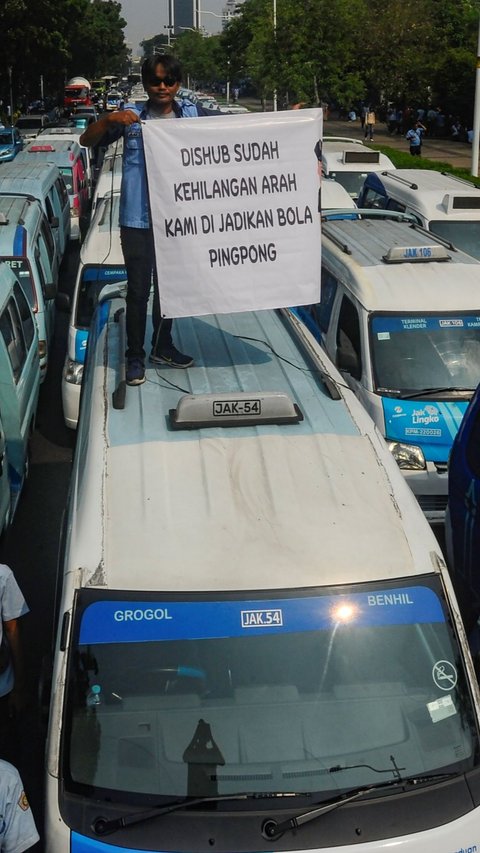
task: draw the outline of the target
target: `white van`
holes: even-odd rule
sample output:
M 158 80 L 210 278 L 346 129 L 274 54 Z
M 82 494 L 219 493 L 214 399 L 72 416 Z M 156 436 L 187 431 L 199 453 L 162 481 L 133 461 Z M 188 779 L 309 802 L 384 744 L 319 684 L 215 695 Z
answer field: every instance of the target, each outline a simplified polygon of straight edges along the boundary
M 40 368 L 38 356 L 38 334 L 33 314 L 18 280 L 10 268 L 0 261 L 0 535 L 7 529 L 13 518 L 29 469 L 30 440 L 34 429 L 40 387 Z
M 10 266 L 20 282 L 36 319 L 39 340 L 38 353 L 40 361 L 41 381 L 43 382 L 47 373 L 49 348 L 53 338 L 55 318 L 55 308 L 54 299 L 57 292 L 58 280 L 55 274 L 55 247 L 52 233 L 39 202 L 35 199 L 0 195 L 0 259 Z
M 35 162 L 17 163 L 13 162 L 2 167 L 0 174 L 0 195 L 10 195 L 25 196 L 29 198 L 36 198 L 40 203 L 49 223 L 56 243 L 59 262 L 63 259 L 67 250 L 70 236 L 70 211 L 69 198 L 65 182 L 57 166 L 45 163 L 39 164 Z
M 368 175 L 363 186 L 358 202 L 360 207 L 405 212 L 413 215 L 419 224 L 453 244 L 458 248 L 480 259 L 480 189 L 470 182 L 449 174 L 427 169 L 399 169 L 392 172 L 387 171 Z
M 88 197 L 91 197 L 93 190 L 94 176 L 93 176 L 95 156 L 95 150 L 82 145 L 79 140 L 85 128 L 81 127 L 71 126 L 54 125 L 47 127 L 41 131 L 37 138 L 40 143 L 47 137 L 53 137 L 57 139 L 69 140 L 78 144 L 80 148 L 85 173 L 87 178 L 88 192 Z
M 297 310 L 308 324 L 377 424 L 430 523 L 444 522 L 448 488 L 447 463 L 452 443 L 480 375 L 480 320 L 479 299 L 480 263 L 416 225 L 377 219 L 324 221 L 322 233 L 322 280 L 321 303 Z
M 64 179 L 69 196 L 71 226 L 70 239 L 81 242 L 82 237 L 81 222 L 88 212 L 89 192 L 87 177 L 84 166 L 84 159 L 78 142 L 65 139 L 52 138 L 43 140 L 33 140 L 16 158 L 17 163 L 35 162 L 40 163 L 52 163 L 58 166 L 60 172 Z
M 377 172 L 395 168 L 391 160 L 384 154 L 363 144 L 362 142 L 347 138 L 339 137 L 324 137 L 321 152 L 322 175 L 327 178 L 331 178 L 342 184 L 354 201 L 357 200 L 367 175 L 372 172 Z
M 118 193 L 100 199 L 93 216 L 80 253 L 80 258 L 72 300 L 64 293 L 58 295 L 57 306 L 70 312 L 66 358 L 62 375 L 62 396 L 63 412 L 66 426 L 75 430 L 77 425 L 82 379 L 90 325 L 99 294 L 106 284 L 119 282 L 126 279 L 126 270 L 120 242 L 119 213 L 120 197 Z
M 179 344 L 195 354 L 196 364 L 173 383 L 170 368 L 147 368 L 147 383 L 136 389 L 124 386 L 125 302 L 113 297 L 98 307 L 90 334 L 64 548 L 64 572 L 47 747 L 46 846 L 49 852 L 77 851 L 264 851 L 351 850 L 357 853 L 402 849 L 447 853 L 477 842 L 480 806 L 473 795 L 480 757 L 478 688 L 450 580 L 436 540 L 375 426 L 308 331 L 288 312 L 262 311 L 176 320 Z

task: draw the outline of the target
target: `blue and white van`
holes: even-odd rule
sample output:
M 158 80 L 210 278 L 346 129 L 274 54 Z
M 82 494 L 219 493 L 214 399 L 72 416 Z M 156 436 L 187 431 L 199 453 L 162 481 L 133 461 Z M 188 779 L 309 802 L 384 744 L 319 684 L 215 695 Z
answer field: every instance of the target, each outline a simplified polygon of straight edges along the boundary
M 470 182 L 449 174 L 427 169 L 400 169 L 392 171 L 384 171 L 369 174 L 366 178 L 358 201 L 359 207 L 372 209 L 404 212 L 413 215 L 418 223 L 433 233 L 450 242 L 463 251 L 480 259 L 480 188 Z
M 13 196 L 4 196 L 0 195 L 0 259 L 13 269 L 20 282 L 36 319 L 39 340 L 38 351 L 42 383 L 45 378 L 48 366 L 49 348 L 53 338 L 55 318 L 55 296 L 57 292 L 58 280 L 56 272 L 54 239 L 49 225 L 39 202 L 35 199 Z
M 0 171 L 0 194 L 21 196 L 38 199 L 49 223 L 54 237 L 57 250 L 58 263 L 60 264 L 67 250 L 70 237 L 70 207 L 69 198 L 65 182 L 57 166 L 45 163 L 40 164 L 31 161 L 24 163 L 17 162 L 6 165 Z
M 12 521 L 29 468 L 29 444 L 34 427 L 38 403 L 40 380 L 40 368 L 38 356 L 38 334 L 33 314 L 17 278 L 7 264 L 0 262 L 0 533 L 4 531 Z
M 447 500 L 447 463 L 452 443 L 480 375 L 480 263 L 416 225 L 377 219 L 324 221 L 322 235 L 322 277 L 321 302 L 317 305 L 298 309 L 300 315 L 308 324 L 376 423 L 430 522 L 443 522 Z
M 70 317 L 66 358 L 62 375 L 62 398 L 64 418 L 67 427 L 75 429 L 77 425 L 81 387 L 90 324 L 99 294 L 106 285 L 125 280 L 126 272 L 120 241 L 119 216 L 119 192 L 99 199 L 81 250 L 73 297 L 71 302 L 66 294 L 61 294 L 59 306 L 70 311 Z
M 147 367 L 147 382 L 134 389 L 124 382 L 125 301 L 114 296 L 97 308 L 90 333 L 63 554 L 63 577 L 46 756 L 46 847 L 50 853 L 71 853 L 255 851 L 323 851 L 451 853 L 477 844 L 480 806 L 474 790 L 480 773 L 480 703 L 470 655 L 449 576 L 435 537 L 374 424 L 307 329 L 289 312 L 262 311 L 177 320 L 178 344 L 195 355 L 195 364 L 174 384 L 168 367 Z

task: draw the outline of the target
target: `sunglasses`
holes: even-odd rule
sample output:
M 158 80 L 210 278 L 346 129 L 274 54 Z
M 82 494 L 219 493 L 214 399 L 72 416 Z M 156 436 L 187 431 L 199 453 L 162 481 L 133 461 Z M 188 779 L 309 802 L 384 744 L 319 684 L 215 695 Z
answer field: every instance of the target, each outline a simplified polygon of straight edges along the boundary
M 171 87 L 175 85 L 178 81 L 174 76 L 167 76 L 163 77 L 153 76 L 155 77 L 150 77 L 148 81 L 150 85 L 154 86 L 158 86 L 163 83 L 167 87 Z

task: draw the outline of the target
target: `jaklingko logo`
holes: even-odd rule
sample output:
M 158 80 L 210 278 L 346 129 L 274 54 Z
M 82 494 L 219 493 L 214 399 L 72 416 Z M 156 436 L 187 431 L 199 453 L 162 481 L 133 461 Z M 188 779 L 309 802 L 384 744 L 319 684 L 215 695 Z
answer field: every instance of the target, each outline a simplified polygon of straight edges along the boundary
M 412 417 L 412 423 L 415 424 L 429 425 L 434 423 L 438 423 L 440 419 L 437 408 L 429 405 L 424 408 L 420 409 L 414 409 Z

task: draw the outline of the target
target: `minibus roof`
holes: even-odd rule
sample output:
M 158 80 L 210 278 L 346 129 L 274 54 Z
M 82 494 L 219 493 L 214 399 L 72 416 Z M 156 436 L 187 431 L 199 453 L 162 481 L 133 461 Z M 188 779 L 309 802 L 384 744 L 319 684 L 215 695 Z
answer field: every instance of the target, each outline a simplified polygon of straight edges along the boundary
M 122 388 L 124 300 L 117 297 L 100 306 L 93 320 L 79 423 L 71 512 L 72 523 L 66 569 L 70 584 L 141 590 L 193 591 L 282 589 L 396 578 L 441 570 L 442 561 L 436 540 L 387 448 L 371 420 L 305 327 L 289 312 L 262 311 L 175 320 L 176 341 L 183 351 L 195 353 L 195 366 L 183 372 L 147 366 L 147 382 L 137 388 L 127 388 L 123 407 Z M 231 415 L 236 401 L 256 403 L 268 413 L 273 392 L 284 394 L 299 407 L 304 419 L 289 423 L 263 421 L 258 415 L 250 425 Z M 191 409 L 184 414 L 191 428 L 177 429 L 181 414 L 180 399 L 186 396 Z M 221 426 L 220 413 L 228 409 L 227 418 L 240 426 Z M 322 381 L 322 370 L 331 370 L 333 378 Z M 194 428 L 203 416 L 207 422 L 205 428 Z
M 368 185 L 374 189 L 381 188 L 395 199 L 411 206 L 425 217 L 426 221 L 456 218 L 463 220 L 480 220 L 480 188 L 468 181 L 435 170 L 421 169 L 395 169 L 391 171 L 384 171 L 368 178 Z
M 43 216 L 40 204 L 36 199 L 29 199 L 19 196 L 0 196 L 0 257 L 5 256 L 25 257 L 27 251 L 28 239 L 30 232 L 29 227 L 32 222 L 36 223 L 39 215 Z
M 116 192 L 99 199 L 94 215 L 91 221 L 83 244 L 80 251 L 80 259 L 81 265 L 93 264 L 98 265 L 114 265 L 124 267 L 124 260 L 120 242 L 119 212 L 120 202 L 120 194 Z
M 323 170 L 328 175 L 331 171 L 366 172 L 376 172 L 389 169 L 394 169 L 394 165 L 387 155 L 353 140 L 347 141 L 340 138 L 330 140 L 325 138 L 322 145 L 322 156 Z
M 479 301 L 480 261 L 454 248 L 419 226 L 377 218 L 375 219 L 330 221 L 322 225 L 322 264 L 343 282 L 368 311 L 406 312 L 410 311 L 435 312 L 478 309 Z
M 22 163 L 32 160 L 36 157 L 38 162 L 51 162 L 56 164 L 69 165 L 81 156 L 81 150 L 80 145 L 75 141 L 52 137 L 40 140 L 36 138 L 18 154 L 16 158 L 17 162 Z
M 57 166 L 52 163 L 36 162 L 32 157 L 31 159 L 18 163 L 14 161 L 3 165 L 0 170 L 0 184 L 1 190 L 10 191 L 10 186 L 21 181 L 25 187 L 43 182 L 51 182 L 59 177 L 60 173 Z

